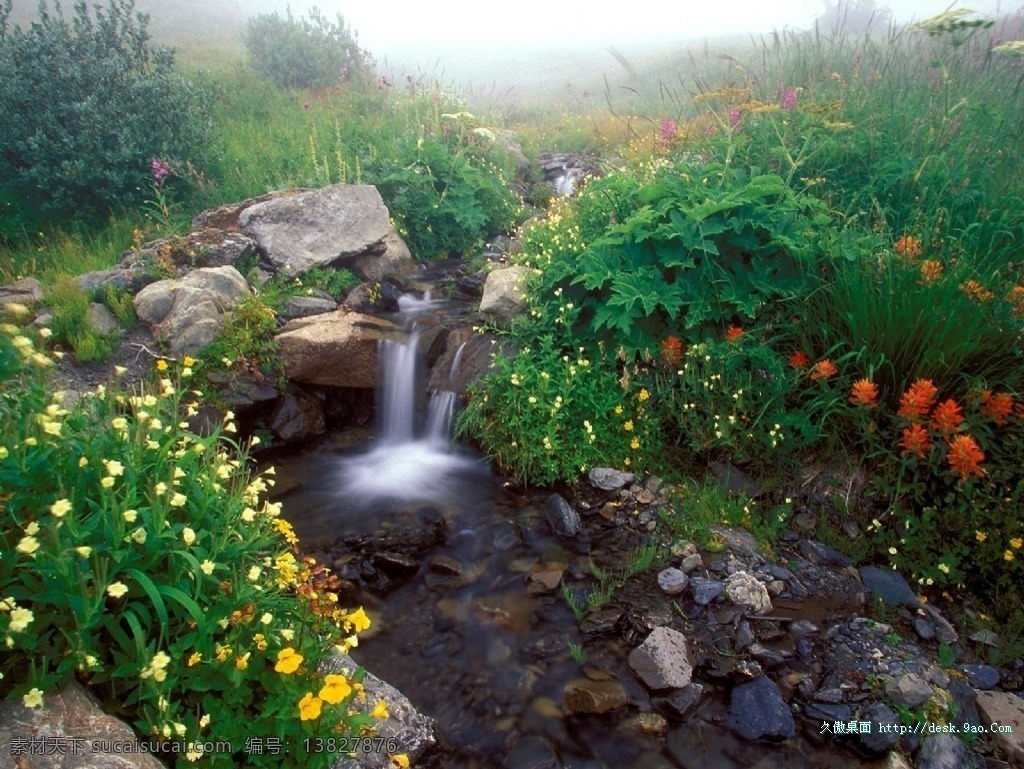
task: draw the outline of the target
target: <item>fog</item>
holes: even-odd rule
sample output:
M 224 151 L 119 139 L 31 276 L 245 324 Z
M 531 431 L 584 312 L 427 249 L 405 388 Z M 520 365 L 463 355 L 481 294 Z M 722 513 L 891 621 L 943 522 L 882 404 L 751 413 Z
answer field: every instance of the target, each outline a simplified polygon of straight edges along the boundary
M 173 44 L 213 42 L 238 44 L 246 18 L 259 13 L 287 11 L 301 17 L 314 5 L 332 19 L 339 13 L 378 63 L 381 72 L 397 79 L 405 74 L 425 75 L 471 87 L 532 88 L 548 79 L 548 86 L 568 86 L 566 80 L 592 83 L 607 73 L 621 75 L 688 46 L 710 42 L 740 43 L 773 31 L 810 29 L 831 3 L 820 0 L 642 0 L 619 4 L 553 0 L 518 0 L 509 4 L 475 0 L 263 0 L 136 0 L 137 8 L 149 14 L 155 39 Z M 899 22 L 919 21 L 963 4 L 940 0 L 844 0 L 840 7 L 876 6 Z M 1024 1 L 979 0 L 965 4 L 987 18 L 1023 9 Z M 14 20 L 27 19 L 37 6 L 37 0 L 14 0 Z

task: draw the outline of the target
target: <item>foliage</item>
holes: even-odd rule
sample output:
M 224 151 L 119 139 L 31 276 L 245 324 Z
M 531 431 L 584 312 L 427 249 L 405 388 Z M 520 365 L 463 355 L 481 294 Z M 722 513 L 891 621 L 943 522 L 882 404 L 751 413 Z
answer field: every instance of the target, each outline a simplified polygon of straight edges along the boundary
M 508 187 L 500 163 L 500 152 L 494 145 L 494 136 L 490 130 L 479 126 L 475 118 L 466 112 L 446 116 L 447 136 L 420 138 L 404 144 L 393 159 L 382 161 L 373 176 L 384 200 L 398 221 L 398 228 L 415 257 L 428 259 L 453 253 L 464 254 L 482 245 L 487 237 L 510 231 L 520 218 L 521 202 Z
M 246 455 L 229 436 L 236 430 L 229 411 L 221 427 L 202 437 L 188 427 L 202 394 L 190 386 L 200 363 L 186 358 L 180 364 L 158 359 L 155 381 L 132 394 L 101 386 L 68 409 L 63 393 L 48 393 L 46 370 L 53 359 L 36 349 L 30 332 L 6 323 L 0 331 L 0 424 L 5 441 L 0 447 L 0 543 L 6 556 L 0 564 L 0 630 L 7 639 L 0 686 L 7 697 L 20 697 L 28 707 L 40 707 L 41 697 L 75 678 L 88 684 L 111 709 L 128 717 L 145 738 L 170 746 L 171 740 L 190 746 L 188 755 L 172 754 L 183 766 L 198 759 L 208 766 L 232 766 L 240 757 L 229 752 L 203 755 L 199 743 L 216 737 L 241 752 L 249 737 L 278 738 L 290 751 L 274 756 L 251 752 L 244 761 L 251 766 L 328 766 L 333 757 L 325 752 L 303 750 L 303 737 L 358 731 L 386 713 L 386 704 L 361 703 L 360 673 L 323 676 L 317 669 L 336 643 L 347 649 L 370 623 L 361 609 L 350 612 L 337 607 L 334 582 L 325 570 L 299 555 L 291 526 L 279 516 L 280 506 L 260 498 L 273 481 L 272 469 L 254 477 L 245 469 Z
M 614 176 L 590 183 L 581 195 L 576 212 L 562 212 L 555 224 L 541 225 L 541 235 L 527 236 L 519 261 L 541 268 L 539 323 L 563 325 L 581 340 L 600 340 L 626 349 L 628 355 L 656 350 L 661 339 L 674 332 L 694 340 L 725 326 L 765 322 L 765 311 L 779 312 L 782 306 L 807 290 L 801 262 L 814 256 L 814 230 L 828 222 L 819 204 L 809 197 L 797 195 L 778 176 L 741 171 L 724 166 L 693 167 L 683 162 L 659 167 L 648 180 Z
M 260 14 L 250 19 L 244 34 L 244 41 L 253 69 L 282 88 L 293 89 L 320 89 L 369 79 L 372 71 L 372 63 L 368 54 L 359 47 L 356 33 L 351 30 L 339 13 L 332 23 L 314 6 L 308 12 L 308 18 L 296 19 L 288 8 L 284 19 L 277 12 Z
M 734 326 L 725 340 L 710 340 L 687 346 L 685 353 L 680 339 L 671 336 L 662 341 L 662 358 L 650 368 L 651 388 L 656 395 L 655 404 L 667 438 L 700 456 L 723 453 L 738 462 L 760 461 L 776 468 L 784 457 L 791 456 L 820 436 L 805 410 L 790 407 L 798 385 L 798 374 L 778 354 L 752 334 Z
M 908 234 L 896 242 L 896 248 L 886 248 L 874 239 L 845 232 L 831 250 L 832 258 L 822 263 L 826 271 L 825 287 L 803 307 L 799 347 L 806 352 L 823 351 L 862 353 L 876 363 L 872 379 L 880 389 L 880 398 L 891 407 L 914 379 L 931 379 L 941 390 L 957 385 L 966 377 L 985 381 L 990 386 L 1019 391 L 1024 387 L 1021 332 L 1024 327 L 1024 287 L 1007 285 L 1006 276 L 996 271 L 981 273 L 971 268 L 968 256 L 955 253 L 920 259 L 920 240 Z
M 457 433 L 475 437 L 487 458 L 525 482 L 542 486 L 558 480 L 574 480 L 579 473 L 608 462 L 640 470 L 648 466 L 659 445 L 658 427 L 648 407 L 649 391 L 632 386 L 628 377 L 618 378 L 614 363 L 598 352 L 593 358 L 583 347 L 570 351 L 562 349 L 549 334 L 510 357 L 498 353 L 483 385 L 472 392 L 466 407 L 458 416 Z
M 264 296 L 253 294 L 246 297 L 232 309 L 231 318 L 216 339 L 201 352 L 212 366 L 229 370 L 243 370 L 258 377 L 277 372 L 279 365 L 274 337 L 278 328 L 276 312 Z
M 67 345 L 80 361 L 87 362 L 105 360 L 113 350 L 113 340 L 98 333 L 92 326 L 89 316 L 89 297 L 70 276 L 62 276 L 46 293 L 46 301 L 51 311 L 50 329 L 55 342 Z
M 84 217 L 99 222 L 110 212 L 143 201 L 143 186 L 155 157 L 168 160 L 175 166 L 202 165 L 207 159 L 211 136 L 208 93 L 175 73 L 171 50 L 149 46 L 145 17 L 134 13 L 134 0 L 117 0 L 90 8 L 84 0 L 77 0 L 70 22 L 60 12 L 50 13 L 45 0 L 40 0 L 39 19 L 27 28 L 9 26 L 10 1 L 0 8 L 0 101 L 5 105 L 0 118 L 0 213 L 0 239 L 13 239 L 23 231 L 37 231 L 43 224 Z

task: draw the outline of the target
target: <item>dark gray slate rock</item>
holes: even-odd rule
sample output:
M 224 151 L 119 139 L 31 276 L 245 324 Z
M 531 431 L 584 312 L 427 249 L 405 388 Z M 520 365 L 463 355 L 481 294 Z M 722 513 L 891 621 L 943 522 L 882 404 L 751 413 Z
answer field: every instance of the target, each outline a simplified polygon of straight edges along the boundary
M 809 718 L 816 721 L 829 722 L 839 721 L 846 723 L 852 718 L 852 710 L 849 705 L 818 702 L 809 702 L 804 709 L 804 714 Z
M 862 719 L 871 722 L 871 733 L 859 733 L 858 739 L 863 747 L 870 752 L 879 755 L 887 754 L 899 741 L 900 735 L 892 728 L 900 723 L 899 717 L 893 710 L 883 703 L 876 703 L 869 708 Z
M 278 314 L 285 319 L 290 319 L 332 312 L 337 309 L 337 302 L 330 299 L 312 296 L 295 296 L 286 300 Z
M 579 514 L 564 498 L 557 494 L 553 494 L 547 499 L 546 510 L 546 517 L 552 529 L 557 535 L 570 537 L 575 536 L 581 531 L 582 524 Z
M 800 542 L 799 546 L 801 554 L 810 561 L 815 564 L 821 564 L 842 567 L 851 565 L 852 561 L 844 554 L 822 543 L 815 540 L 804 539 Z
M 722 592 L 725 586 L 724 582 L 720 580 L 704 578 L 705 577 L 691 577 L 689 584 L 695 602 L 701 605 L 707 605 L 717 598 Z
M 975 688 L 981 690 L 989 690 L 995 688 L 1000 682 L 1000 674 L 998 670 L 991 666 L 982 664 L 963 664 L 959 666 L 961 671 L 966 675 L 969 683 Z
M 921 747 L 917 754 L 915 762 L 916 769 L 968 769 L 971 765 L 967 749 L 964 743 L 958 735 L 942 733 L 928 735 L 922 740 Z
M 776 684 L 769 678 L 763 676 L 748 683 L 735 687 L 732 692 L 729 711 L 728 724 L 731 729 L 743 738 L 750 740 L 783 740 L 793 736 L 795 732 L 795 722 L 789 707 Z
M 628 658 L 630 667 L 649 689 L 654 690 L 685 687 L 692 681 L 693 668 L 688 658 L 688 651 L 685 635 L 666 627 L 657 627 L 648 636 L 644 643 L 632 651 Z
M 756 482 L 730 463 L 711 461 L 709 467 L 716 480 L 722 488 L 731 493 L 740 494 L 748 497 L 755 498 L 761 494 L 762 490 Z
M 633 473 L 624 472 L 608 467 L 592 468 L 588 473 L 588 478 L 592 486 L 599 489 L 607 491 L 617 490 L 631 483 L 636 479 Z
M 859 569 L 861 580 L 877 597 L 889 606 L 906 606 L 917 607 L 919 603 L 917 597 L 904 578 L 898 572 L 873 566 L 864 566 Z
M 886 684 L 885 690 L 890 699 L 897 707 L 916 708 L 927 702 L 933 695 L 932 687 L 923 679 L 915 673 L 904 673 L 896 676 Z
M 312 437 L 323 433 L 326 424 L 323 399 L 295 386 L 291 386 L 279 399 L 270 417 L 270 428 L 278 439 L 287 442 Z
M 652 698 L 651 702 L 653 707 L 669 719 L 681 721 L 700 704 L 706 687 L 698 683 L 692 682 L 686 686 L 666 696 Z

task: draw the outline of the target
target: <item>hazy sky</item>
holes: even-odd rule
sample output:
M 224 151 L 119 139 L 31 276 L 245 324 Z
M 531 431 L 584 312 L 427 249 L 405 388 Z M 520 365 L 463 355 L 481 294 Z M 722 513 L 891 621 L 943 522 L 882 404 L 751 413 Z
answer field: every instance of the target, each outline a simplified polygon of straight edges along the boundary
M 449 44 L 507 47 L 519 41 L 531 44 L 617 44 L 652 42 L 735 33 L 768 32 L 775 28 L 808 28 L 825 7 L 821 0 L 636 0 L 621 2 L 582 2 L 578 0 L 515 0 L 509 3 L 478 0 L 321 0 L 318 7 L 330 13 L 340 12 L 360 36 L 361 44 L 378 55 L 401 55 L 402 45 L 421 47 L 427 41 L 438 50 Z M 952 7 L 965 6 L 984 14 L 1018 9 L 1023 2 L 971 0 L 965 4 L 941 0 L 894 0 L 877 4 L 889 7 L 899 19 L 928 18 Z M 292 1 L 293 10 L 304 4 Z

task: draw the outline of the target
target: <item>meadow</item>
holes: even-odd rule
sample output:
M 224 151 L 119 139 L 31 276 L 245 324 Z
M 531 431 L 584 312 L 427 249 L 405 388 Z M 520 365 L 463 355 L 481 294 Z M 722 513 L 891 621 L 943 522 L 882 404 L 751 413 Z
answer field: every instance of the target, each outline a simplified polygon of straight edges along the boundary
M 815 514 L 822 537 L 849 518 L 860 527 L 859 558 L 899 569 L 930 599 L 947 603 L 962 622 L 1001 629 L 1014 655 L 1024 627 L 1018 592 L 1024 578 L 1024 360 L 1024 265 L 1018 251 L 1024 228 L 1024 16 L 983 20 L 952 11 L 922 24 L 861 30 L 819 29 L 673 53 L 560 96 L 556 103 L 504 101 L 491 91 L 465 92 L 422 75 L 395 79 L 363 60 L 342 83 L 292 88 L 249 66 L 242 47 L 183 46 L 175 63 L 146 60 L 177 100 L 196 135 L 196 157 L 148 146 L 99 170 L 73 156 L 10 159 L 0 186 L 0 278 L 40 277 L 55 315 L 82 302 L 65 277 L 116 264 L 122 252 L 159 236 L 183 233 L 199 211 L 285 187 L 376 183 L 417 259 L 475 254 L 490 236 L 514 231 L 521 246 L 508 260 L 538 269 L 527 315 L 505 330 L 518 349 L 470 392 L 458 427 L 500 470 L 534 486 L 577 482 L 590 467 L 611 464 L 707 489 L 667 513 L 679 530 L 690 533 L 721 518 L 769 537 L 798 508 Z M 0 629 L 8 639 L 1 690 L 36 707 L 42 695 L 76 676 L 123 703 L 140 732 L 195 737 L 207 727 L 206 699 L 242 690 L 225 733 L 245 734 L 252 702 L 284 736 L 364 727 L 386 714 L 386 702 L 355 711 L 359 676 L 317 678 L 315 662 L 365 628 L 365 614 L 329 607 L 330 577 L 295 551 L 294 532 L 260 496 L 272 479 L 245 476 L 246 441 L 236 441 L 231 415 L 211 436 L 193 433 L 187 419 L 199 404 L 204 360 L 160 361 L 148 391 L 124 393 L 115 382 L 72 406 L 48 391 L 46 374 L 55 356 L 76 353 L 68 334 L 26 325 L 28 311 L 12 306 L 1 330 L 0 461 Z M 509 137 L 534 161 L 544 149 L 587 153 L 606 169 L 571 198 L 556 198 L 536 174 L 518 177 Z M 766 494 L 741 506 L 711 503 L 703 471 L 709 460 L 730 461 L 760 479 Z M 825 504 L 794 491 L 794 477 L 814 468 L 841 468 Z M 117 205 L 84 194 L 76 178 L 108 186 Z M 4 103 L 23 103 L 26 95 L 7 77 Z M 164 696 L 172 684 L 197 695 L 181 700 Z M 866 479 L 855 494 L 842 489 L 854 476 Z M 57 95 L 42 118 L 59 119 Z M 43 179 L 58 192 L 41 200 Z

